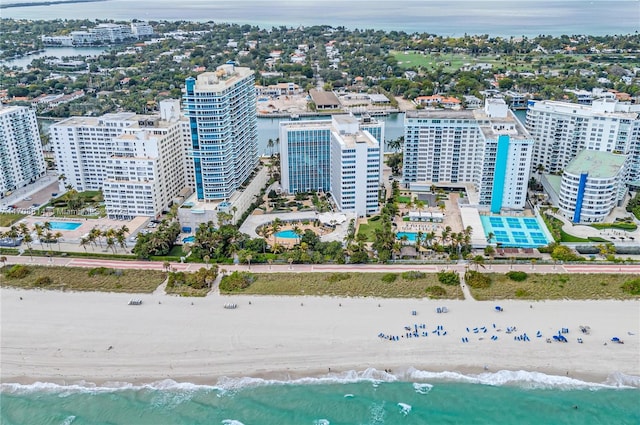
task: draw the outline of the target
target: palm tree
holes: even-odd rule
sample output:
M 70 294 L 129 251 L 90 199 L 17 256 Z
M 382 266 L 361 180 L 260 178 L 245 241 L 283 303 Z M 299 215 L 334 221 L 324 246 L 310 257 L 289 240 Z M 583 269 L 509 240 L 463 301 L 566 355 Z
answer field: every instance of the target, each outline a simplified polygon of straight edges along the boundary
M 102 247 L 102 241 L 101 239 L 102 235 L 102 231 L 96 227 L 93 227 L 90 231 L 89 235 L 93 238 L 94 243 L 97 242 L 100 246 L 101 249 Z
M 116 233 L 115 238 L 118 246 L 124 250 L 126 247 L 126 237 L 124 233 L 120 230 L 119 229 Z
M 42 250 L 43 248 L 43 239 L 44 229 L 42 225 L 38 223 L 35 223 L 34 225 L 34 229 L 36 233 L 38 239 L 41 245 Z
M 62 233 L 58 231 L 54 235 L 54 237 L 58 245 L 59 251 L 60 253 L 60 239 L 61 239 L 63 235 Z
M 31 244 L 33 241 L 32 235 L 28 233 L 23 236 L 23 241 L 27 246 L 31 259 L 33 259 L 32 254 L 32 248 Z
M 493 232 L 489 232 L 487 235 L 487 243 L 491 243 L 492 239 L 496 238 L 495 237 L 495 234 Z
M 106 239 L 106 243 L 107 249 L 111 249 L 115 255 L 115 240 L 113 236 L 107 236 Z
M 164 271 L 166 272 L 170 269 L 171 265 L 169 261 L 164 261 L 162 265 Z
M 205 262 L 207 270 L 209 269 L 210 256 L 209 255 L 205 255 L 203 258 L 204 263 Z
M 275 144 L 273 140 L 274 139 L 269 138 L 267 144 L 267 146 L 270 150 L 270 156 L 274 155 L 273 154 L 273 148 Z
M 91 243 L 88 237 L 82 237 L 80 240 L 80 246 L 84 248 L 85 252 L 87 252 L 86 246 Z
M 296 236 L 297 243 L 300 243 L 300 238 L 303 232 L 297 225 L 292 228 L 294 229 L 292 229 Z
M 282 223 L 281 219 L 280 219 L 276 217 L 273 221 L 271 225 L 271 230 L 274 235 L 281 229 Z
M 250 270 L 251 264 L 252 256 L 251 254 L 247 254 L 245 257 L 246 262 L 247 260 L 248 267 Z
M 439 210 L 444 214 L 446 209 L 446 206 L 444 202 L 440 203 L 438 205 Z
M 485 268 L 484 263 L 484 257 L 481 255 L 472 256 L 472 254 L 469 254 L 469 256 L 468 260 L 470 264 L 474 266 L 477 272 L 479 267 Z
M 15 243 L 17 238 L 21 235 L 20 234 L 18 227 L 15 226 L 11 226 L 9 230 L 6 232 L 6 236 L 11 239 Z

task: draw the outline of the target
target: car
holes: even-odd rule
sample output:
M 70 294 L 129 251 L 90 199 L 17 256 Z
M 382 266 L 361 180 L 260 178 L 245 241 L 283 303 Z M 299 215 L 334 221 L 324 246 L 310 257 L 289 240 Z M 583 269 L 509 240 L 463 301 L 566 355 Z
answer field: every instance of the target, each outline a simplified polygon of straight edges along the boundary
M 32 197 L 26 197 L 25 196 L 24 201 L 31 201 L 32 199 Z
M 50 195 L 53 197 L 59 196 L 58 195 L 58 193 L 54 192 Z
M 40 205 L 41 204 L 35 203 L 31 205 L 36 208 L 40 206 Z

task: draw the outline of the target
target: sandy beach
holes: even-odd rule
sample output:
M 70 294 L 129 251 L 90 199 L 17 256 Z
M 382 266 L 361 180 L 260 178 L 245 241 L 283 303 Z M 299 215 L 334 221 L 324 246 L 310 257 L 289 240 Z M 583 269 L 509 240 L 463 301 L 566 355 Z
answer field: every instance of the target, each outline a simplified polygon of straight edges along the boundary
M 497 302 L 291 297 L 213 296 L 191 299 L 156 294 L 70 293 L 2 288 L 1 293 L 1 382 L 29 383 L 43 381 L 65 384 L 79 382 L 151 382 L 163 379 L 213 384 L 222 376 L 266 376 L 282 379 L 372 368 L 391 369 L 397 376 L 410 367 L 422 370 L 474 373 L 503 370 L 526 370 L 573 377 L 594 382 L 604 382 L 613 371 L 638 376 L 640 372 L 640 301 L 557 301 L 535 302 L 515 301 Z M 545 341 L 566 327 L 568 343 Z M 407 338 L 405 326 L 413 331 L 416 324 L 420 337 Z M 141 306 L 128 306 L 129 298 L 142 298 Z M 380 338 L 379 334 L 399 336 L 398 342 Z M 590 326 L 590 335 L 581 334 L 580 325 Z M 531 341 L 515 341 L 514 337 L 526 334 Z M 237 303 L 237 309 L 224 309 L 224 303 Z M 436 308 L 447 306 L 448 313 L 438 314 Z M 614 336 L 623 340 L 624 344 L 611 343 Z M 498 303 L 505 311 L 494 311 Z

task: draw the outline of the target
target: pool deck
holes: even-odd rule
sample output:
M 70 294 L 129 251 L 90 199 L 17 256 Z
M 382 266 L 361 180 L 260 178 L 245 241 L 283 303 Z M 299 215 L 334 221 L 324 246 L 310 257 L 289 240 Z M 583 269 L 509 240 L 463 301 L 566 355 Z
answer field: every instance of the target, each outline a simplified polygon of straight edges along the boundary
M 101 230 L 106 230 L 111 228 L 116 229 L 126 226 L 129 230 L 127 238 L 141 230 L 150 218 L 148 217 L 137 217 L 132 220 L 125 221 L 121 220 L 115 220 L 106 218 L 94 219 L 62 218 L 54 217 L 27 216 L 18 223 L 24 223 L 32 229 L 35 223 L 42 223 L 46 221 L 65 222 L 69 222 L 82 223 L 77 229 L 71 230 L 51 230 L 52 233 L 60 232 L 64 241 L 68 242 L 79 243 L 82 236 L 90 232 L 92 228 L 96 227 Z

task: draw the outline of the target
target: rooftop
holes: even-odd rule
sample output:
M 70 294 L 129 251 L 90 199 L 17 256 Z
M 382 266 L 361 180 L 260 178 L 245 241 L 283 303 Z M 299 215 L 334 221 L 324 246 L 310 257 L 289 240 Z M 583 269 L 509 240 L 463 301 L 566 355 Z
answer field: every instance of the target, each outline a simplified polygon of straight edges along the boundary
M 576 176 L 587 172 L 590 178 L 613 178 L 617 176 L 624 165 L 627 156 L 623 155 L 606 152 L 587 150 L 583 150 L 577 154 L 575 158 L 565 167 L 565 172 Z
M 340 105 L 339 99 L 337 97 L 333 92 L 319 91 L 314 89 L 310 89 L 309 93 L 312 98 L 313 102 L 318 106 L 329 106 Z
M 253 71 L 249 68 L 243 67 L 236 67 L 230 64 L 220 65 L 214 72 L 205 72 L 198 75 L 196 81 L 195 87 L 196 91 L 211 92 L 215 92 L 223 90 L 228 87 L 249 76 L 253 75 Z
M 338 141 L 340 144 L 346 148 L 355 148 L 356 144 L 362 143 L 363 144 L 367 144 L 368 147 L 377 147 L 378 143 L 374 137 L 367 133 L 360 131 L 354 134 L 346 134 L 338 133 L 334 131 L 333 134 L 334 139 Z
M 468 109 L 460 110 L 442 109 L 432 110 L 406 111 L 406 119 L 428 119 L 451 120 L 450 125 L 455 125 L 457 120 L 463 120 L 477 123 L 485 138 L 490 139 L 494 139 L 501 134 L 509 134 L 512 139 L 519 139 L 534 140 L 518 119 L 517 119 L 510 110 L 505 117 L 488 116 L 484 109 Z M 442 124 L 448 124 L 443 122 Z

